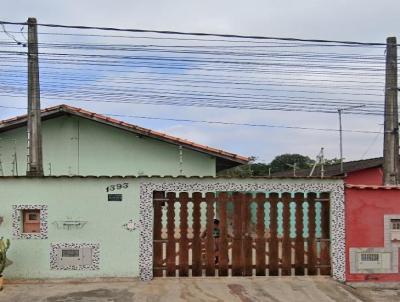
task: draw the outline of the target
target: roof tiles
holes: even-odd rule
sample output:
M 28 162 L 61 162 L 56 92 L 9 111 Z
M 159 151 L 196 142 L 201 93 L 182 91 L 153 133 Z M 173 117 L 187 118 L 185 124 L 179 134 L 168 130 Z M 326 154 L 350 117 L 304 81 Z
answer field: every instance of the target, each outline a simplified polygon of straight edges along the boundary
M 125 122 L 100 114 L 83 109 L 63 104 L 46 108 L 41 110 L 43 116 L 51 116 L 52 114 L 63 113 L 68 113 L 73 114 L 97 121 L 102 122 L 116 126 L 121 126 L 134 132 L 172 143 L 179 144 L 195 150 L 217 156 L 242 164 L 247 163 L 249 158 L 197 143 L 187 140 L 179 138 L 160 132 L 138 126 Z M 0 132 L 5 131 L 12 126 L 15 127 L 21 126 L 26 123 L 27 115 L 21 115 L 12 118 L 0 121 Z

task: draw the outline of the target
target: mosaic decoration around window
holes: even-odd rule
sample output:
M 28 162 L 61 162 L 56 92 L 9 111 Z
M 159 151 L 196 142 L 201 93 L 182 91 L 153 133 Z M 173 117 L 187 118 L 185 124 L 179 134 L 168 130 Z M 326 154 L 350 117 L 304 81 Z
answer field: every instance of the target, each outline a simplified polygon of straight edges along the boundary
M 13 205 L 12 207 L 13 211 L 12 216 L 12 223 L 13 237 L 16 239 L 48 239 L 48 205 Z M 22 211 L 24 210 L 40 210 L 40 233 L 23 233 L 23 218 Z

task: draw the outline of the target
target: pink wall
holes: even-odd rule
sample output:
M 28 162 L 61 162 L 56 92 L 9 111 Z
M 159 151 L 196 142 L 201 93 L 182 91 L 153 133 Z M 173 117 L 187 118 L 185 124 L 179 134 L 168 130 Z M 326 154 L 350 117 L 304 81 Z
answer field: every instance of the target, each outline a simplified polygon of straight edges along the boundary
M 400 281 L 400 274 L 350 274 L 349 257 L 349 247 L 355 247 L 363 248 L 366 247 L 384 247 L 384 215 L 389 214 L 400 214 L 400 190 L 394 189 L 368 189 L 348 188 L 345 190 L 346 210 L 346 277 L 347 281 L 363 281 L 367 280 L 376 281 Z M 352 179 L 361 180 L 368 175 L 357 175 Z M 368 171 L 368 174 L 374 175 L 374 173 Z M 349 178 L 347 178 L 345 183 L 349 183 Z
M 381 167 L 377 167 L 375 168 L 371 168 L 357 171 L 348 173 L 345 179 L 345 182 L 349 184 L 371 185 L 377 185 L 379 186 L 383 184 L 383 172 Z

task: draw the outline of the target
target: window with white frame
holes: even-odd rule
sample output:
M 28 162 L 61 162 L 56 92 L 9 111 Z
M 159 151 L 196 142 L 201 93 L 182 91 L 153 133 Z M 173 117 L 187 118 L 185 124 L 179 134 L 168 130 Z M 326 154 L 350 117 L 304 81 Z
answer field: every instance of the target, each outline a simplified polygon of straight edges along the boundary
M 394 230 L 400 230 L 400 219 L 391 219 L 391 229 Z

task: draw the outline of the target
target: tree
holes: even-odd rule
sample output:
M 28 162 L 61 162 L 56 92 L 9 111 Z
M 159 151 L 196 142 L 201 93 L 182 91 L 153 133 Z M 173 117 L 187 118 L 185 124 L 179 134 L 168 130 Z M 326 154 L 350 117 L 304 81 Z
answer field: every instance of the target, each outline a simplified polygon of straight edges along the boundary
M 300 154 L 283 154 L 275 157 L 270 163 L 271 173 L 286 171 L 293 169 L 293 166 L 296 165 L 296 169 L 302 169 L 311 168 L 315 161 L 308 157 Z
M 324 162 L 325 165 L 331 165 L 340 164 L 341 161 L 340 158 L 335 158 L 331 159 L 325 159 Z
M 256 158 L 252 156 L 253 157 L 249 157 L 249 163 L 225 170 L 219 172 L 218 175 L 219 176 L 239 177 L 248 177 L 253 176 L 252 171 L 252 166 Z
M 284 154 L 276 156 L 269 165 L 261 162 L 256 162 L 256 157 L 251 156 L 248 164 L 242 165 L 229 169 L 219 172 L 217 176 L 243 177 L 260 176 L 270 176 L 270 173 L 281 172 L 286 171 L 293 170 L 293 166 L 296 162 L 296 169 L 311 169 L 315 162 L 310 157 L 299 154 Z M 325 165 L 330 165 L 340 163 L 340 159 L 335 158 L 331 159 L 325 159 Z
M 255 164 L 251 164 L 252 177 L 253 176 L 269 176 L 270 174 L 270 166 L 269 164 L 261 163 L 253 163 Z

